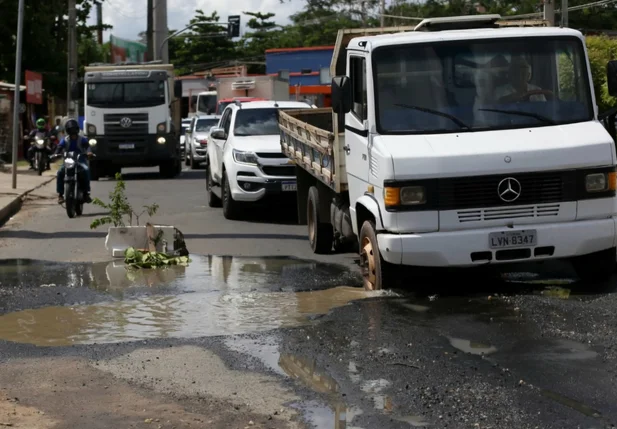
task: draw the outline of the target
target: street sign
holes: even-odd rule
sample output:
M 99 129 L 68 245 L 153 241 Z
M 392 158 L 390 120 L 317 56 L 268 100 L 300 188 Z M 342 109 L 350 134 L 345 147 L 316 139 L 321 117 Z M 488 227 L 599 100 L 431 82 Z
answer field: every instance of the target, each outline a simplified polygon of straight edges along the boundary
M 235 15 L 233 16 L 228 16 L 228 37 L 230 38 L 239 37 L 240 35 L 240 15 Z
M 43 102 L 42 91 L 43 93 L 42 84 L 42 76 L 41 74 L 26 70 L 25 72 L 26 88 L 26 99 L 27 103 L 32 104 L 42 104 Z

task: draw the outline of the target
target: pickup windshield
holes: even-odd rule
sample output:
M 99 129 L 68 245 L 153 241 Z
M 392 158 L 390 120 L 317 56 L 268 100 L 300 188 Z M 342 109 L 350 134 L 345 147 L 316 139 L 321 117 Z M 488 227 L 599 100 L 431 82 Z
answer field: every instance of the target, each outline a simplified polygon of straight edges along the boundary
M 543 126 L 587 121 L 593 119 L 593 112 L 585 57 L 581 41 L 573 37 L 537 37 L 529 38 L 474 40 L 390 46 L 375 49 L 373 57 L 377 124 L 379 133 L 401 134 L 459 132 Z
M 258 109 L 241 109 L 237 111 L 234 126 L 234 135 L 239 136 L 272 135 L 277 135 L 281 132 L 278 125 L 277 108 L 260 108 Z
M 94 107 L 150 107 L 165 104 L 165 81 L 149 81 L 147 82 L 121 82 L 89 83 L 87 86 L 87 104 Z

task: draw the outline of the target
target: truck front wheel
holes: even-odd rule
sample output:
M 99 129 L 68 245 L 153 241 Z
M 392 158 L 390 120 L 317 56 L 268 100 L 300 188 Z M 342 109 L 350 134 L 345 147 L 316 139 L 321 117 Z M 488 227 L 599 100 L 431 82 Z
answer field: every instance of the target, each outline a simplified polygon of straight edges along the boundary
M 309 188 L 307 204 L 307 219 L 309 240 L 311 248 L 315 254 L 325 254 L 330 253 L 332 249 L 334 232 L 331 224 L 323 222 L 320 216 L 319 193 L 317 187 L 313 186 Z
M 360 263 L 362 272 L 364 288 L 367 290 L 380 290 L 390 285 L 394 275 L 394 266 L 383 259 L 380 252 L 377 239 L 374 222 L 370 221 L 365 221 L 361 228 L 359 242 L 360 250 Z
M 590 291 L 599 292 L 610 286 L 609 282 L 615 270 L 617 264 L 616 259 L 617 254 L 615 247 L 602 251 L 586 255 L 576 257 L 572 259 L 572 265 L 577 275 L 582 283 L 578 288 Z

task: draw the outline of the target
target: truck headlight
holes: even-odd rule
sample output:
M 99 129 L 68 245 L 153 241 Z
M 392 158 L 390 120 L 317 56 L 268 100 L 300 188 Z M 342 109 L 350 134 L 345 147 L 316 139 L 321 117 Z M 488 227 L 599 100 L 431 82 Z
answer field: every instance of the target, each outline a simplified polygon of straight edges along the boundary
M 596 192 L 601 192 L 616 189 L 616 181 L 617 177 L 615 172 L 611 172 L 609 173 L 594 173 L 586 175 L 585 180 L 585 187 L 586 191 L 591 193 Z
M 97 145 L 97 140 L 95 139 L 90 139 L 88 142 L 91 147 L 93 147 Z
M 166 126 L 166 122 L 162 122 L 157 125 L 157 132 L 159 133 L 163 133 L 165 132 L 167 127 Z
M 160 144 L 164 144 L 166 143 L 166 139 L 164 137 L 160 137 L 157 139 L 157 143 Z
M 250 152 L 240 151 L 233 149 L 232 153 L 234 161 L 238 163 L 256 165 L 258 164 L 258 160 L 257 156 L 254 152 Z
M 418 205 L 426 203 L 426 192 L 424 186 L 408 186 L 404 187 L 384 187 L 384 201 L 386 206 L 391 207 L 405 205 Z
M 88 135 L 96 135 L 97 130 L 95 125 L 91 124 L 88 124 L 87 127 L 87 131 Z

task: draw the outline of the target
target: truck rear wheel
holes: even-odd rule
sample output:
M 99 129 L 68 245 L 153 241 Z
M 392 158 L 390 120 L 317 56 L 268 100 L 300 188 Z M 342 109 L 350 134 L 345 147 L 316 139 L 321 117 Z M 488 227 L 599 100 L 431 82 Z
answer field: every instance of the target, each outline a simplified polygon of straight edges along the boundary
M 381 256 L 378 244 L 375 225 L 373 221 L 365 221 L 361 228 L 359 242 L 360 240 L 360 263 L 362 272 L 364 288 L 367 290 L 380 290 L 390 285 L 393 277 L 394 266 L 385 261 Z
M 334 233 L 332 225 L 329 223 L 325 223 L 320 217 L 319 194 L 317 187 L 313 186 L 309 188 L 307 204 L 307 219 L 309 240 L 311 248 L 315 254 L 326 254 L 331 252 L 333 244 Z

